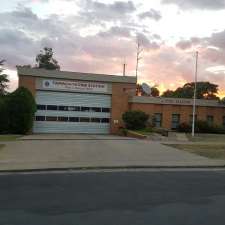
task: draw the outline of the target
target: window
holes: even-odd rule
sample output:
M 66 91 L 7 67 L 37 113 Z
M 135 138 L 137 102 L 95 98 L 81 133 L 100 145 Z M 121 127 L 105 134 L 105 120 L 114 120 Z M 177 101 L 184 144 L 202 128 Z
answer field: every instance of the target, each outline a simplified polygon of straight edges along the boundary
M 101 121 L 101 119 L 99 118 L 91 118 L 91 122 L 98 123 L 102 122 Z
M 162 125 L 162 114 L 160 113 L 155 113 L 154 115 L 154 119 L 153 123 L 155 127 L 161 127 Z
M 207 115 L 207 123 L 210 125 L 212 125 L 214 120 L 214 117 L 211 115 Z
M 223 116 L 223 125 L 225 129 L 225 116 Z
M 45 121 L 45 116 L 36 116 L 35 120 L 36 118 L 36 121 Z
M 110 112 L 110 108 L 102 108 L 102 112 L 109 113 Z
M 69 117 L 69 122 L 79 122 L 79 117 Z
M 80 106 L 68 106 L 68 111 L 80 111 Z
M 89 112 L 90 111 L 90 107 L 81 107 L 81 111 L 85 112 Z
M 46 110 L 46 105 L 37 105 L 37 110 Z
M 55 105 L 47 105 L 47 110 L 57 110 L 58 107 Z
M 180 123 L 180 114 L 172 114 L 172 121 L 171 128 L 173 129 L 177 129 Z
M 58 110 L 61 111 L 68 111 L 68 106 L 58 106 Z
M 53 116 L 46 116 L 46 121 L 57 121 L 57 117 Z
M 91 112 L 101 112 L 101 108 L 96 107 L 92 107 L 91 110 Z
M 68 120 L 68 117 L 58 117 L 58 121 L 65 122 L 69 121 Z
M 101 121 L 101 123 L 109 123 L 109 118 L 102 118 Z
M 80 122 L 90 122 L 90 118 L 86 117 L 81 117 L 80 120 Z

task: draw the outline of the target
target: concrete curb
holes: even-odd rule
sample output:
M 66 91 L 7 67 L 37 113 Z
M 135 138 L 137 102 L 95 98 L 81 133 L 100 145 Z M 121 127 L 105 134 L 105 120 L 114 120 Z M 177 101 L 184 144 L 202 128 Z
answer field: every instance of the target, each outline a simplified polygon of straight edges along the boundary
M 47 172 L 74 171 L 82 171 L 101 170 L 120 170 L 128 169 L 126 170 L 133 169 L 225 169 L 225 165 L 218 165 L 216 166 L 212 165 L 206 166 L 203 165 L 199 166 L 124 166 L 106 167 L 108 166 L 96 167 L 78 167 L 58 168 L 51 168 L 31 169 L 21 169 L 15 170 L 17 169 L 9 170 L 0 170 L 0 174 L 9 173 L 23 173 L 42 172 Z

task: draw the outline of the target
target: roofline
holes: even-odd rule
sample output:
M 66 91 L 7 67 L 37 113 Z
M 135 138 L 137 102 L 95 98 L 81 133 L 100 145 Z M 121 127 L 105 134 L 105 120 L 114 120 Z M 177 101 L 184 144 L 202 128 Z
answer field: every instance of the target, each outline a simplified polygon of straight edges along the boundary
M 193 99 L 183 98 L 174 98 L 156 97 L 137 96 L 134 96 L 129 99 L 129 103 L 148 104 L 168 105 L 178 105 L 189 106 L 193 106 Z M 218 102 L 220 101 L 214 100 L 196 99 L 196 106 L 210 107 L 214 107 L 225 108 L 225 105 L 224 105 Z
M 137 81 L 135 76 L 123 76 L 115 75 L 99 74 L 91 73 L 75 72 L 65 71 L 53 70 L 49 70 L 37 68 L 27 68 L 18 66 L 17 69 L 18 76 L 26 76 L 41 77 L 48 78 L 65 79 L 76 80 L 95 81 L 102 82 L 121 83 L 129 83 L 136 84 Z

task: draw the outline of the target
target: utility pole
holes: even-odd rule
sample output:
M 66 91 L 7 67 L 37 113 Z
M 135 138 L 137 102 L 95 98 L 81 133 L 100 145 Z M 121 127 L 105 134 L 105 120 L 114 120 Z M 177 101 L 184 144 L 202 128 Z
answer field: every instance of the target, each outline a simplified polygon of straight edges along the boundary
M 140 56 L 143 51 L 143 47 L 142 49 L 139 41 L 137 41 L 137 48 L 136 63 L 136 82 L 138 79 L 138 73 L 139 61 L 143 58 L 141 57 Z
M 192 137 L 196 136 L 195 135 L 195 123 L 196 107 L 196 97 L 197 87 L 197 83 L 198 67 L 198 51 L 196 51 L 196 56 L 195 71 L 195 81 L 194 90 L 193 105 L 193 109 L 192 124 Z

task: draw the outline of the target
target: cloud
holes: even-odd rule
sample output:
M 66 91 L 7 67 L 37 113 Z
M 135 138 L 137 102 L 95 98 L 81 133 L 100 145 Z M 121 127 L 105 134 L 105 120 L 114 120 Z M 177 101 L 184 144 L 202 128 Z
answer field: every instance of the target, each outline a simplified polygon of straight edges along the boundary
M 225 9 L 225 1 L 223 0 L 161 0 L 162 3 L 167 4 L 175 4 L 180 8 L 184 10 L 191 9 L 203 9 L 214 10 L 218 10 Z
M 162 17 L 161 13 L 159 13 L 161 12 L 154 9 L 149 9 L 151 10 L 141 13 L 138 15 L 140 19 L 144 19 L 149 18 L 157 21 L 161 19 Z

